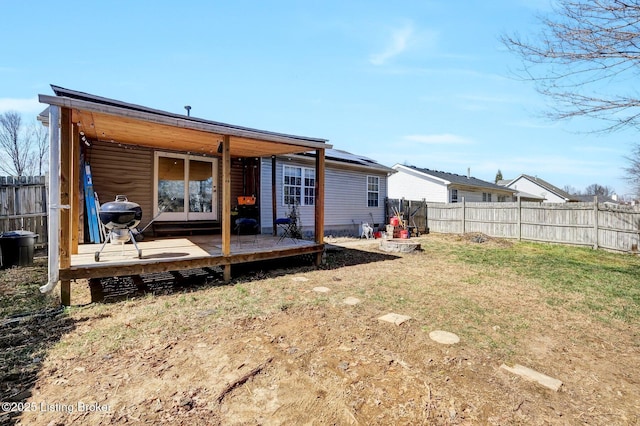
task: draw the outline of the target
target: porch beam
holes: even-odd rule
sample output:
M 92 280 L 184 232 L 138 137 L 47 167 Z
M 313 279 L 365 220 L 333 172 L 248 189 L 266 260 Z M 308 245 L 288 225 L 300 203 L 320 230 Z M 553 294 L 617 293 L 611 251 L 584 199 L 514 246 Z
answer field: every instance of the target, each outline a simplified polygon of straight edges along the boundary
M 315 242 L 318 244 L 324 244 L 324 226 L 325 180 L 325 149 L 316 149 L 315 180 Z M 322 261 L 322 254 L 321 252 L 316 255 L 316 265 L 320 265 Z
M 276 223 L 277 215 L 277 200 L 276 196 L 277 192 L 276 179 L 276 156 L 272 154 L 271 159 L 271 186 L 272 208 L 272 230 L 273 236 L 277 236 L 277 227 Z
M 78 127 L 74 124 L 72 134 L 72 143 L 71 147 L 72 151 L 71 174 L 71 195 L 70 199 L 71 213 L 71 228 L 72 232 L 71 241 L 71 254 L 78 254 L 78 248 L 81 229 L 79 218 L 80 216 L 80 148 L 79 131 Z
M 231 173 L 230 136 L 224 135 L 222 142 L 222 195 L 223 199 L 222 206 L 222 255 L 229 258 L 231 251 Z M 224 266 L 224 280 L 229 282 L 231 278 L 230 263 Z
M 61 113 L 60 164 L 60 203 L 61 207 L 60 214 L 60 269 L 68 269 L 71 265 L 71 259 L 72 245 L 71 241 L 72 227 L 71 213 L 68 207 L 72 198 L 71 194 L 72 164 L 73 126 L 70 108 L 62 108 Z M 61 301 L 63 305 L 70 305 L 70 280 L 61 280 Z

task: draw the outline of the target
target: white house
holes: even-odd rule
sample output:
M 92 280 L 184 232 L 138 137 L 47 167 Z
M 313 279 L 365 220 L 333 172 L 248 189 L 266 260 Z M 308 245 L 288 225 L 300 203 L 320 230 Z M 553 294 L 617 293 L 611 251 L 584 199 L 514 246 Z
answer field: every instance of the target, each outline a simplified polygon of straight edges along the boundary
M 581 200 L 544 180 L 535 176 L 521 174 L 515 179 L 504 181 L 505 187 L 521 192 L 535 195 L 543 198 L 542 202 L 549 203 L 557 203 L 576 202 Z
M 368 223 L 372 225 L 380 225 L 385 223 L 385 200 L 388 195 L 388 176 L 396 172 L 391 168 L 384 166 L 369 158 L 334 149 L 328 149 L 325 153 L 325 194 L 324 227 L 326 235 L 359 235 L 362 223 Z M 276 206 L 278 217 L 286 216 L 292 203 L 299 204 L 300 224 L 304 231 L 314 229 L 314 181 L 315 153 L 308 153 L 275 157 L 276 172 L 275 176 L 276 182 L 275 188 Z M 271 178 L 273 158 L 262 158 L 260 162 L 261 188 L 259 201 L 261 229 L 262 233 L 271 233 L 273 228 Z
M 516 191 L 511 189 L 475 178 L 469 174 L 465 176 L 456 174 L 404 165 L 396 164 L 391 168 L 397 172 L 389 177 L 389 198 L 404 198 L 410 200 L 425 200 L 429 202 L 455 203 L 464 200 L 470 202 L 494 202 L 511 201 Z

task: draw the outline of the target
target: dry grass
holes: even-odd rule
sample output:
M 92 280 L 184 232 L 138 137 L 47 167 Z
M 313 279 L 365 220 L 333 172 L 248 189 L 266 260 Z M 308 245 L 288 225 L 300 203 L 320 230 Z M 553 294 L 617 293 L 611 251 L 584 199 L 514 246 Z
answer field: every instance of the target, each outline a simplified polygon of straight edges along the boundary
M 306 266 L 248 271 L 231 285 L 213 285 L 190 292 L 72 308 L 68 314 L 74 325 L 47 354 L 28 402 L 75 405 L 79 402 L 109 406 L 106 412 L 26 412 L 20 420 L 26 424 L 66 424 L 76 421 L 86 424 L 134 422 L 181 424 L 571 424 L 631 424 L 640 422 L 640 379 L 637 367 L 640 356 L 640 337 L 638 331 L 638 285 L 627 282 L 640 265 L 637 258 L 568 248 L 562 253 L 552 246 L 514 243 L 491 239 L 479 245 L 466 237 L 431 235 L 421 238 L 423 252 L 393 256 L 379 251 L 373 241 L 336 241 L 346 249 L 328 253 L 326 266 L 319 270 Z M 501 363 L 524 365 L 564 381 L 562 389 L 556 393 L 499 370 Z M 438 329 L 453 332 L 462 338 L 458 345 L 444 346 L 429 340 L 428 332 Z M 413 318 L 400 326 L 380 322 L 376 318 L 391 311 Z M 87 300 L 88 289 L 76 284 L 72 300 Z M 354 306 L 342 303 L 346 297 L 358 297 L 362 302 Z M 572 288 L 588 279 L 584 293 Z M 328 294 L 312 291 L 320 285 L 331 289 Z M 545 272 L 542 267 L 563 255 Z M 565 277 L 575 271 L 574 282 Z

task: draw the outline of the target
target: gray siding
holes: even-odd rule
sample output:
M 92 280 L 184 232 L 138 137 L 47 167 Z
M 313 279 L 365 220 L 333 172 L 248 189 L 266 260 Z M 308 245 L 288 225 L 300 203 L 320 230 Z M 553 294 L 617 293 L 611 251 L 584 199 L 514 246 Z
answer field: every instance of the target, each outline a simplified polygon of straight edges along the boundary
M 358 235 L 360 226 L 363 222 L 383 225 L 385 220 L 384 205 L 388 189 L 386 173 L 371 169 L 353 167 L 346 164 L 342 165 L 327 161 L 325 173 L 325 234 L 340 235 Z M 261 165 L 261 193 L 260 202 L 263 233 L 272 231 L 271 159 L 264 158 Z M 295 157 L 278 157 L 276 165 L 276 181 L 277 217 L 284 217 L 288 211 L 288 207 L 283 204 L 283 164 L 315 169 L 315 163 L 312 158 L 308 160 Z M 367 176 L 379 176 L 379 207 L 367 207 Z M 312 233 L 314 228 L 315 206 L 300 206 L 300 220 L 305 233 Z

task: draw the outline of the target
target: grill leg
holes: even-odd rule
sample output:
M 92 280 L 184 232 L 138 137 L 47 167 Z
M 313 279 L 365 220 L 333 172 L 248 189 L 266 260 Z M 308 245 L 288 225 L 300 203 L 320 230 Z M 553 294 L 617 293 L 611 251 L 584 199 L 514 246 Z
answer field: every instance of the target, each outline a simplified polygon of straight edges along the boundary
M 136 249 L 138 254 L 138 258 L 141 259 L 142 257 L 142 252 L 138 247 L 135 237 L 131 229 L 129 227 L 129 231 L 131 239 L 131 240 Z
M 111 229 L 107 235 L 106 234 L 105 240 L 99 251 L 95 253 L 94 257 L 96 262 L 99 262 L 99 258 L 101 253 L 109 240 L 110 240 L 111 231 Z

